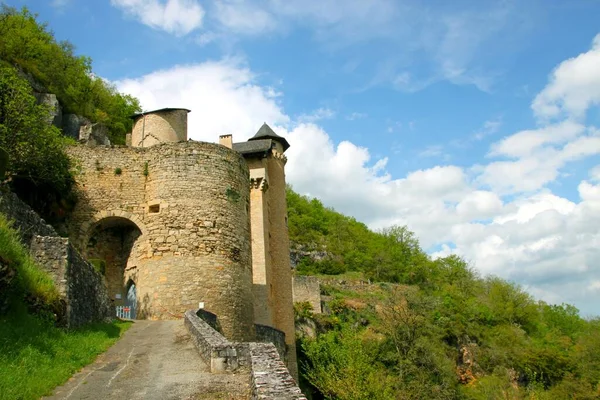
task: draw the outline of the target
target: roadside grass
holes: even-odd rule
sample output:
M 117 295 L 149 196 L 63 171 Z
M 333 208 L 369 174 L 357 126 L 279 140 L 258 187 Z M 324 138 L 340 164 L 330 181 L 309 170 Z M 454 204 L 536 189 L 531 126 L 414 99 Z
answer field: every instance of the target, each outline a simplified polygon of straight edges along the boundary
M 0 257 L 2 257 L 4 263 L 8 263 L 16 272 L 16 281 L 14 286 L 18 293 L 24 294 L 25 293 L 46 304 L 51 305 L 59 301 L 59 294 L 51 277 L 44 271 L 37 266 L 32 258 L 20 242 L 17 231 L 13 227 L 4 214 L 0 214 Z
M 55 327 L 52 306 L 59 304 L 59 294 L 50 276 L 36 264 L 19 240 L 18 235 L 4 215 L 0 213 L 0 261 L 15 271 L 14 280 L 6 282 L 0 298 L 8 307 L 0 317 L 0 400 L 19 400 L 38 399 L 42 396 L 50 394 L 55 387 L 62 384 L 81 368 L 90 363 L 100 354 L 118 340 L 132 323 L 126 322 L 99 323 L 72 330 L 67 330 Z M 30 301 L 47 306 L 37 308 L 39 314 L 32 314 L 27 305 Z
M 118 340 L 131 324 L 130 322 L 96 323 L 79 329 L 68 331 L 55 327 L 51 322 L 27 313 L 26 306 L 15 307 L 8 315 L 0 317 L 0 400 L 38 399 L 42 396 L 50 394 L 55 387 L 62 384 L 82 367 L 94 361 L 96 357 Z

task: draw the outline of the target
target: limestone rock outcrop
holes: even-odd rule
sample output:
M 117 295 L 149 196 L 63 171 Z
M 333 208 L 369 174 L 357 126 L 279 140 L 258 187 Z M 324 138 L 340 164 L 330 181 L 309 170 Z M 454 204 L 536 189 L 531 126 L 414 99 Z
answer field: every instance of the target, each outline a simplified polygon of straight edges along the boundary
M 40 93 L 36 92 L 34 95 L 36 99 L 38 104 L 44 105 L 48 107 L 49 111 L 48 119 L 48 123 L 60 128 L 62 127 L 62 108 L 55 94 L 49 93 Z

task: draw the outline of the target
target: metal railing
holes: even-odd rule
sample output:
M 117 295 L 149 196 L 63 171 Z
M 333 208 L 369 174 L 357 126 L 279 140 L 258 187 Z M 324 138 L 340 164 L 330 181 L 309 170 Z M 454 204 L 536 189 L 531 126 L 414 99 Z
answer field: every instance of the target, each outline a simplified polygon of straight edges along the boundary
M 131 319 L 131 307 L 129 306 L 116 306 L 116 316 L 117 318 L 126 319 Z

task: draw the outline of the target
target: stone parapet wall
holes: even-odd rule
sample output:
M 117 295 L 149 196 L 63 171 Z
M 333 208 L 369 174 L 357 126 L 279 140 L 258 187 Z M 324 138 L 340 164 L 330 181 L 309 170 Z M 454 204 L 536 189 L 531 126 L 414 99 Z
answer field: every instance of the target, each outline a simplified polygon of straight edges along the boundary
M 251 400 L 266 399 L 289 400 L 307 400 L 303 394 L 283 362 L 279 357 L 278 352 L 274 345 L 270 343 L 249 343 L 251 362 Z
M 229 341 L 192 311 L 187 311 L 184 318 L 185 324 L 202 358 L 211 368 L 211 372 L 231 372 L 243 370 L 248 370 L 252 393 L 250 399 L 306 400 L 298 386 L 281 359 L 277 348 L 271 343 L 237 343 Z
M 287 361 L 287 347 L 285 339 L 285 333 L 282 331 L 277 329 L 270 326 L 255 324 L 256 334 L 256 341 L 263 343 L 272 343 L 277 349 L 278 353 L 282 360 Z
M 23 244 L 28 248 L 34 235 L 45 236 L 58 236 L 57 232 L 26 204 L 17 197 L 17 195 L 11 192 L 6 188 L 0 188 L 0 213 L 4 214 L 13 223 L 13 227 L 19 231 L 19 235 Z
M 216 373 L 233 372 L 241 368 L 249 368 L 249 349 L 246 344 L 231 342 L 210 326 L 207 322 L 200 318 L 192 311 L 186 311 L 184 318 L 185 324 L 203 360 L 209 365 L 212 373 Z
M 49 273 L 53 279 L 66 306 L 66 316 L 65 325 L 71 328 L 78 327 L 91 322 L 103 321 L 113 317 L 113 312 L 103 277 L 95 270 L 93 266 L 82 258 L 69 242 L 67 238 L 44 236 L 34 236 L 31 241 L 30 251 L 37 264 Z
M 313 307 L 313 312 L 319 314 L 322 312 L 321 307 L 321 301 L 320 284 L 317 277 L 296 275 L 298 276 L 293 276 L 293 297 L 294 303 L 307 302 Z

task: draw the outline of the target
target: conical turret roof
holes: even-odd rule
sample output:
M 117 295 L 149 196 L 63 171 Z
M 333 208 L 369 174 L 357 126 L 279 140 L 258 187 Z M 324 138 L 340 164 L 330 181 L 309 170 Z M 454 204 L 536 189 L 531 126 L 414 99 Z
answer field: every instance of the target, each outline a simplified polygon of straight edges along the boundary
M 264 122 L 261 127 L 253 137 L 248 140 L 250 141 L 254 140 L 271 139 L 277 141 L 282 144 L 284 152 L 290 147 L 290 146 L 286 139 L 278 135 L 274 132 L 271 127 Z

